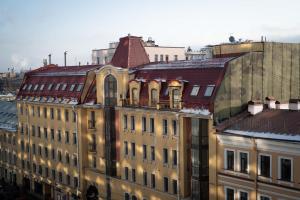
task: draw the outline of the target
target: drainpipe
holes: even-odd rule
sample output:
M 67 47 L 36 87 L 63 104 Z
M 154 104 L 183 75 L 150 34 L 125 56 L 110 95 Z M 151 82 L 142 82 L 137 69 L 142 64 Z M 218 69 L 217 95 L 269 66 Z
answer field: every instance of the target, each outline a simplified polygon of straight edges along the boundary
M 175 131 L 177 131 L 176 135 L 177 133 L 177 158 L 178 156 L 177 161 L 177 172 L 178 178 L 177 191 L 178 189 L 177 195 L 177 199 L 180 200 L 180 153 L 179 149 L 180 133 L 180 125 L 179 114 L 176 114 L 176 120 L 178 125 L 178 129 L 177 127 L 178 130 Z
M 75 105 L 72 105 L 72 110 L 75 115 L 76 119 L 76 123 L 75 132 L 77 140 L 76 143 L 77 141 L 77 162 L 78 178 L 78 183 L 77 192 L 76 190 L 77 194 L 76 194 L 78 197 L 79 191 L 78 187 L 79 189 L 81 185 L 81 180 L 80 176 L 81 178 L 80 167 L 80 160 L 79 147 L 79 143 L 78 128 L 78 115 L 75 109 Z
M 30 164 L 32 163 L 31 160 L 31 149 L 30 138 L 30 134 L 31 134 L 29 130 L 30 130 L 29 123 L 30 120 L 29 119 L 30 114 L 29 113 L 29 109 L 25 107 L 25 110 L 27 122 L 27 130 L 26 130 L 28 134 L 27 139 L 28 139 L 29 149 L 28 155 Z M 32 169 L 30 166 L 29 170 L 30 174 L 29 176 L 30 180 L 30 190 L 32 187 L 31 183 L 32 181 Z M 25 152 L 26 150 L 26 146 L 24 143 L 25 147 Z M 27 105 L 24 103 L 23 101 L 23 105 Z M 24 113 L 24 110 L 23 111 Z
M 255 199 L 258 200 L 258 157 L 257 144 L 255 138 L 252 138 L 253 143 L 254 147 L 255 155 L 256 155 L 256 159 L 255 174 L 255 196 L 256 194 Z

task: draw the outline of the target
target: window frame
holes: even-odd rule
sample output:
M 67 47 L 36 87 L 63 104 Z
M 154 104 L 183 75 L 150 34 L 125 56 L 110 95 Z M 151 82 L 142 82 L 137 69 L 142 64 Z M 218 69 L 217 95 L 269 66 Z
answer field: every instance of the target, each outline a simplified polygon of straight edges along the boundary
M 249 164 L 250 158 L 249 159 L 250 155 L 248 151 L 238 150 L 237 153 L 238 153 L 237 155 L 238 159 L 236 160 L 238 160 L 237 164 L 237 168 L 238 172 L 246 174 L 249 174 L 250 162 Z M 243 153 L 247 154 L 247 167 L 246 172 L 242 172 L 241 169 L 241 155 L 239 154 Z
M 233 190 L 233 199 L 237 198 L 236 197 L 236 189 L 232 187 L 228 186 L 224 186 L 224 192 L 225 196 L 224 194 L 225 200 L 228 200 L 227 191 L 229 189 Z
M 293 172 L 293 159 L 292 157 L 282 156 L 278 156 L 277 163 L 278 161 L 278 172 L 277 170 L 278 179 L 281 181 L 289 182 L 293 182 L 294 179 L 293 178 L 294 173 Z M 286 159 L 291 161 L 291 176 L 290 180 L 283 180 L 282 177 L 281 168 L 282 170 L 281 161 L 282 159 Z
M 193 87 L 190 93 L 190 96 L 198 96 L 200 89 L 200 85 L 193 85 Z
M 236 169 L 236 153 L 235 149 L 225 148 L 224 151 L 224 169 L 230 171 L 235 171 Z M 228 151 L 232 151 L 233 153 L 233 169 L 228 169 L 228 157 L 227 153 Z
M 261 177 L 268 178 L 272 178 L 272 155 L 270 154 L 263 153 L 259 153 L 258 156 L 258 175 Z M 269 168 L 270 172 L 270 176 L 268 177 L 261 175 L 261 156 L 268 156 L 270 159 L 270 170 Z

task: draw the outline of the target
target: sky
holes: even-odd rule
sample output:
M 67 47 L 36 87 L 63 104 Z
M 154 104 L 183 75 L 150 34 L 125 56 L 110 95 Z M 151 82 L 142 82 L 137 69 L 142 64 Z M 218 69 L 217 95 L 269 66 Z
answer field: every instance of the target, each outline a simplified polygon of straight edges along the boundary
M 159 45 L 168 46 L 190 46 L 196 50 L 205 45 L 226 42 L 231 34 L 238 39 L 260 40 L 261 36 L 266 36 L 267 41 L 300 42 L 300 0 L 294 0 L 175 0 L 65 0 L 0 0 L 0 72 L 6 71 L 13 66 L 16 71 L 23 69 L 32 69 L 42 66 L 42 60 L 52 53 L 52 63 L 60 65 L 64 63 L 64 51 L 68 51 L 67 60 L 67 65 L 76 65 L 80 62 L 83 64 L 91 61 L 91 55 L 92 49 L 107 48 L 109 42 L 114 42 L 127 35 L 143 36 L 144 40 L 151 36 Z

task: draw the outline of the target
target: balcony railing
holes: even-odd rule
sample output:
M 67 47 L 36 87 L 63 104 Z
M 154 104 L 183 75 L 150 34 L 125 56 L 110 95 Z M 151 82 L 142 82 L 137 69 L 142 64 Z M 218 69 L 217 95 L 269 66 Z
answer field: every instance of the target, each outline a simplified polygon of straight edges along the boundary
M 88 128 L 91 129 L 95 129 L 95 121 L 93 120 L 89 120 L 88 123 Z
M 96 147 L 98 146 L 94 143 L 89 143 L 88 148 L 89 152 L 93 152 L 93 153 L 97 152 L 96 148 L 97 149 Z

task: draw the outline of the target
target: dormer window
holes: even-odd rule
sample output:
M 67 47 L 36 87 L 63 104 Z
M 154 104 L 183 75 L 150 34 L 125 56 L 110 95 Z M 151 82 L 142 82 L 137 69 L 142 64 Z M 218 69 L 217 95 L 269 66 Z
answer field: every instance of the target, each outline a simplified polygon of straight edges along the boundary
M 65 85 L 64 83 L 61 89 L 62 91 L 66 91 L 65 90 L 67 86 L 66 82 Z
M 181 108 L 180 107 L 180 90 L 178 89 L 173 89 L 172 92 L 172 101 L 173 105 L 172 108 L 177 109 Z
M 156 106 L 156 105 L 158 102 L 158 94 L 157 89 L 152 89 L 151 92 L 151 106 Z
M 55 88 L 56 91 L 59 90 L 61 84 L 59 83 L 58 83 Z
M 132 104 L 137 105 L 138 103 L 138 89 L 136 88 L 132 88 Z
M 52 88 L 53 84 L 51 82 L 48 86 L 48 90 L 52 90 Z
M 34 92 L 35 91 L 38 89 L 39 85 L 37 83 L 34 88 Z
M 192 96 L 197 96 L 200 88 L 200 86 L 196 85 L 194 85 L 190 94 Z
M 39 90 L 42 91 L 43 90 L 45 85 L 43 84 L 41 85 Z
M 79 92 L 82 90 L 83 86 L 83 84 L 79 84 L 76 91 Z
M 204 96 L 206 97 L 210 97 L 212 95 L 215 85 L 208 85 L 205 92 Z
M 76 85 L 77 84 L 72 84 L 70 88 L 70 91 L 73 91 Z

